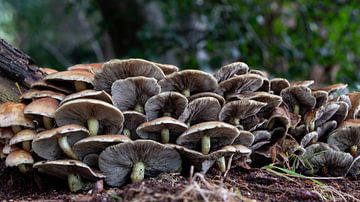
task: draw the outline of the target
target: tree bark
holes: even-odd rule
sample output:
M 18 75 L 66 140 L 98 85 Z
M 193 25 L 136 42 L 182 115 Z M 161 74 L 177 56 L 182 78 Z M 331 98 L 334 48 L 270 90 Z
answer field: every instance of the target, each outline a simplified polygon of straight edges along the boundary
M 35 64 L 33 60 L 27 55 L 18 49 L 12 46 L 2 39 L 0 39 L 0 103 L 8 101 L 18 101 L 21 95 L 21 91 L 28 90 L 32 83 L 44 77 L 44 75 Z

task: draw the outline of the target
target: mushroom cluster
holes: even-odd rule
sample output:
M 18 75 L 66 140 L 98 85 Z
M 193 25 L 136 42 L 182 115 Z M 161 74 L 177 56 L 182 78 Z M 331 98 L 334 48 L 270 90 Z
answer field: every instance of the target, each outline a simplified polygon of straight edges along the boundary
M 205 173 L 214 165 L 222 172 L 231 168 L 231 164 L 258 166 L 273 162 L 281 163 L 290 155 L 295 155 L 304 160 L 299 169 L 302 173 L 341 176 L 357 176 L 360 171 L 360 93 L 341 94 L 347 86 L 342 84 L 318 88 L 312 87 L 313 81 L 290 82 L 281 78 L 269 78 L 265 72 L 250 69 L 245 63 L 237 62 L 221 67 L 214 75 L 196 70 L 180 70 L 176 66 L 151 62 L 140 59 L 129 59 L 125 60 L 113 60 L 103 63 L 75 65 L 62 72 L 51 71 L 44 79 L 34 83 L 29 91 L 24 93 L 21 98 L 22 103 L 7 102 L 0 105 L 0 156 L 6 159 L 6 166 L 17 167 L 23 173 L 31 170 L 66 179 L 71 191 L 81 190 L 87 181 L 95 181 L 103 178 L 109 186 L 121 186 L 129 182 L 139 182 L 148 177 L 152 177 L 164 172 L 177 172 L 188 173 L 192 166 L 196 171 Z

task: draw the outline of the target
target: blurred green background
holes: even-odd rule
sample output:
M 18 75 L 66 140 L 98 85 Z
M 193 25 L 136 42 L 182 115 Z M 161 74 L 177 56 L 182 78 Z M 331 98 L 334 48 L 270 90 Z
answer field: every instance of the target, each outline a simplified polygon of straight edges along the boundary
M 38 65 L 61 69 L 77 63 L 105 61 L 114 58 L 122 58 L 137 57 L 159 62 L 174 64 L 182 68 L 200 69 L 211 72 L 225 64 L 236 61 L 245 61 L 249 66 L 259 69 L 264 69 L 276 77 L 284 77 L 295 80 L 306 79 L 313 79 L 322 84 L 337 82 L 349 83 L 352 88 L 359 88 L 360 80 L 360 2 L 344 0 L 321 1 L 303 0 L 290 1 L 246 0 L 222 0 L 218 1 L 192 0 L 148 0 L 33 0 L 29 1 L 17 0 L 0 0 L 0 37 L 15 45 L 32 57 Z

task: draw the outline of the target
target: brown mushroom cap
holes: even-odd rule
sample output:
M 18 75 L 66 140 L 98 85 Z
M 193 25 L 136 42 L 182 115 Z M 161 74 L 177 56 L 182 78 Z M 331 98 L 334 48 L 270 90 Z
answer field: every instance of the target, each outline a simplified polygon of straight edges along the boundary
M 289 84 L 292 86 L 299 86 L 310 87 L 313 83 L 314 85 L 314 81 L 312 80 L 302 80 L 304 81 L 300 81 L 292 82 Z
M 179 92 L 183 94 L 187 97 L 198 93 L 205 92 L 212 92 L 217 86 L 217 82 L 215 78 L 210 74 L 197 70 L 185 70 L 173 73 L 167 76 L 163 79 L 158 82 L 161 87 L 161 92 L 174 91 Z
M 78 64 L 68 67 L 67 70 L 72 70 L 70 71 L 77 70 L 85 70 L 89 72 L 94 74 L 95 73 L 101 70 L 102 68 L 103 63 L 92 63 L 88 64 Z
M 93 84 L 94 76 L 92 73 L 85 71 L 77 70 L 73 70 L 71 71 L 63 71 L 51 74 L 48 75 L 44 77 L 44 81 L 50 83 L 51 83 L 57 86 L 63 86 L 73 92 L 77 90 L 75 90 L 74 82 L 77 81 L 81 82 L 86 83 L 88 89 L 92 89 L 93 88 Z
M 351 93 L 347 94 L 351 102 L 351 106 L 348 115 L 347 119 L 353 119 L 360 118 L 360 92 L 354 92 L 356 93 Z
M 312 91 L 312 94 L 315 98 L 316 99 L 316 103 L 315 108 L 318 108 L 325 104 L 327 101 L 328 103 L 328 93 L 325 91 L 318 90 L 316 91 Z
M 191 125 L 207 121 L 214 121 L 218 120 L 218 115 L 221 109 L 221 107 L 217 99 L 210 97 L 202 97 L 204 98 L 199 98 L 194 100 L 188 104 L 184 111 L 178 119 L 183 122 Z
M 211 144 L 210 153 L 224 146 L 232 144 L 237 136 L 239 135 L 240 131 L 235 127 L 229 124 L 223 122 L 213 121 L 205 122 L 197 124 L 191 127 L 178 137 L 176 143 L 185 147 L 189 149 L 200 151 L 201 141 L 202 137 L 206 135 L 206 136 L 210 137 Z
M 221 67 L 214 75 L 214 76 L 218 82 L 219 83 L 228 79 L 234 76 L 248 73 L 249 69 L 248 65 L 246 63 L 240 62 L 235 62 Z
M 72 91 L 66 87 L 64 86 L 58 86 L 44 80 L 39 80 L 37 81 L 32 83 L 31 85 L 31 89 L 48 90 L 59 92 L 66 94 L 70 94 Z
M 134 111 L 125 111 L 123 113 L 125 121 L 124 122 L 124 131 L 125 129 L 129 130 L 130 134 L 130 138 L 133 140 L 139 139 L 139 137 L 136 132 L 137 127 L 141 124 L 145 122 L 146 122 L 146 118 L 144 114 Z
M 9 167 L 19 166 L 21 164 L 33 164 L 34 162 L 34 160 L 29 152 L 26 152 L 28 151 L 17 149 L 19 150 L 12 151 L 7 157 L 5 163 L 6 166 Z
M 14 133 L 11 127 L 6 127 L 4 128 L 0 128 L 0 142 L 4 143 L 8 143 L 8 142 L 14 135 Z
M 161 69 L 165 75 L 168 75 L 175 72 L 179 71 L 179 68 L 174 65 L 169 64 L 165 64 L 153 62 L 153 63 Z
M 64 104 L 66 102 L 73 100 L 82 98 L 99 100 L 112 104 L 112 99 L 110 95 L 104 91 L 89 90 L 86 90 L 78 92 L 68 95 L 61 101 L 60 105 Z
M 189 102 L 190 102 L 198 98 L 207 97 L 211 97 L 216 98 L 219 102 L 220 105 L 223 106 L 225 102 L 225 99 L 221 96 L 215 93 L 211 92 L 204 92 L 202 93 L 198 93 L 187 98 Z
M 62 150 L 58 144 L 58 138 L 62 137 L 67 136 L 67 140 L 70 146 L 74 145 L 78 141 L 90 135 L 89 134 L 88 130 L 84 127 L 74 124 L 69 125 L 65 125 L 61 127 L 48 130 L 44 131 L 40 133 L 33 139 L 32 144 L 32 148 L 38 156 L 47 160 L 54 160 L 60 158 L 64 156 Z
M 309 111 L 309 112 L 305 114 L 304 120 L 305 124 L 310 128 L 308 129 L 314 130 L 318 127 L 325 123 L 325 122 L 329 121 L 338 110 L 340 106 L 339 105 L 339 104 L 333 102 L 329 102 L 319 108 L 315 110 Z
M 117 80 L 121 79 L 125 79 L 129 77 L 134 77 L 141 76 L 153 78 L 159 80 L 165 77 L 163 71 L 157 66 L 153 63 L 145 60 L 139 59 L 132 59 L 122 60 L 114 59 L 116 60 L 111 60 L 103 64 L 103 69 L 95 74 L 95 79 L 94 81 L 95 85 L 95 89 L 100 90 L 104 90 L 110 94 L 112 84 Z
M 9 145 L 13 145 L 24 142 L 25 141 L 31 141 L 35 138 L 36 134 L 37 133 L 33 130 L 29 129 L 25 129 L 19 132 L 14 136 L 11 139 L 9 143 Z
M 337 122 L 335 121 L 329 121 L 325 123 L 316 129 L 316 131 L 318 134 L 318 138 L 319 140 L 323 140 L 326 141 L 328 137 L 328 136 L 332 131 L 336 129 L 337 125 Z
M 340 93 L 340 92 L 345 90 L 346 89 L 348 85 L 347 84 L 337 83 L 339 84 L 335 84 L 327 86 L 316 88 L 312 88 L 312 90 L 318 91 L 318 90 L 322 91 L 326 91 L 329 95 L 329 96 L 333 96 L 335 94 Z
M 45 67 L 40 67 L 39 70 L 45 75 L 46 75 L 58 72 L 57 70 L 51 68 Z
M 283 99 L 283 100 L 287 105 L 292 113 L 293 111 L 294 113 L 295 106 L 299 106 L 299 113 L 300 115 L 304 115 L 307 111 L 311 110 L 315 107 L 316 101 L 315 97 L 311 94 L 311 90 L 308 87 L 304 86 L 300 86 L 296 85 L 298 86 L 292 86 L 282 90 L 280 94 Z
M 62 101 L 65 97 L 66 96 L 62 93 L 57 92 L 48 90 L 41 90 L 31 89 L 26 92 L 22 94 L 21 99 L 24 102 L 29 103 L 34 99 L 36 99 L 48 97 L 53 98 L 59 101 Z
M 307 134 L 301 139 L 300 146 L 304 148 L 309 145 L 313 143 L 317 142 L 318 138 L 318 133 L 314 131 L 315 132 L 311 132 Z
M 98 134 L 115 134 L 120 132 L 122 128 L 124 119 L 122 112 L 115 107 L 108 103 L 103 101 L 90 99 L 77 99 L 65 103 L 58 108 L 55 113 L 55 119 L 58 126 L 62 126 L 70 124 L 77 124 L 82 126 L 86 126 L 88 119 L 92 118 L 96 118 L 99 122 L 99 130 Z
M 174 144 L 177 139 L 183 132 L 187 130 L 187 125 L 182 122 L 177 120 L 170 117 L 161 117 L 148 122 L 146 122 L 142 124 L 138 127 L 136 131 L 139 137 L 146 139 L 155 140 L 153 141 L 161 142 L 162 140 L 161 133 L 162 129 L 168 129 L 169 131 L 169 142 Z
M 241 75 L 233 77 L 220 83 L 216 90 L 214 92 L 222 96 L 226 99 L 230 96 L 235 94 L 239 94 L 253 92 L 257 91 L 263 84 L 264 80 L 261 76 L 254 74 L 244 74 L 246 75 Z
M 185 96 L 179 93 L 175 92 L 163 92 L 148 99 L 146 103 L 145 104 L 145 109 L 147 120 L 150 121 L 163 116 L 170 116 L 174 118 L 178 118 L 183 112 L 188 103 L 188 101 Z
M 255 137 L 251 132 L 247 131 L 241 130 L 239 134 L 236 138 L 232 144 L 235 145 L 243 145 L 247 147 L 251 146 L 253 144 Z
M 101 170 L 106 176 L 105 180 L 109 186 L 120 186 L 126 183 L 130 179 L 130 175 L 132 168 L 136 163 L 141 162 L 144 164 L 145 170 L 145 177 L 155 176 L 163 172 L 178 172 L 181 168 L 181 158 L 178 152 L 174 148 L 173 146 L 165 145 L 149 140 L 138 140 L 136 141 L 128 142 L 115 145 L 109 147 L 99 155 L 99 166 Z
M 28 128 L 34 128 L 32 121 L 24 116 L 24 111 L 25 105 L 21 103 L 8 102 L 4 102 L 6 103 L 0 104 L 0 127 L 20 126 Z
M 257 131 L 252 131 L 253 137 L 254 135 L 254 139 L 253 143 L 261 142 L 262 141 L 266 141 L 271 139 L 271 133 L 267 130 L 255 130 Z
M 111 88 L 113 101 L 115 106 L 122 111 L 133 110 L 139 105 L 143 109 L 146 102 L 149 98 L 160 93 L 160 87 L 157 83 L 156 79 L 152 78 L 143 77 L 142 75 L 137 77 L 132 77 L 122 80 L 118 80 L 114 82 Z
M 333 131 L 330 135 L 327 140 L 328 145 L 334 145 L 339 149 L 342 151 L 351 152 L 352 154 L 351 147 L 355 146 L 356 148 L 353 154 L 355 157 L 360 155 L 360 126 L 357 126 L 350 125 L 346 126 L 343 126 Z
M 59 105 L 59 101 L 55 99 L 47 97 L 45 98 L 38 99 L 32 102 L 24 108 L 24 114 L 27 116 L 33 117 L 34 116 L 45 116 L 50 118 L 54 118 L 54 116 L 55 112 Z
M 42 161 L 38 162 L 33 165 L 33 168 L 38 169 L 39 172 L 45 173 L 49 175 L 57 177 L 61 179 L 68 179 L 68 175 L 70 174 L 74 174 L 75 173 L 79 175 L 83 178 L 91 181 L 95 181 L 97 180 L 105 177 L 103 174 L 94 172 L 92 169 L 85 164 L 79 161 L 75 160 L 56 160 L 52 161 Z
M 270 90 L 276 95 L 280 95 L 280 92 L 284 89 L 291 86 L 290 85 L 290 84 L 288 80 L 281 78 L 275 78 L 270 80 Z

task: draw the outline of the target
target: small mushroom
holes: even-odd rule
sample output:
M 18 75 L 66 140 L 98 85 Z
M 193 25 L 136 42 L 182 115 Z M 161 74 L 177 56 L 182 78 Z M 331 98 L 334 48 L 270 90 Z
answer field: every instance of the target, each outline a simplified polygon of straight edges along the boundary
M 22 127 L 27 128 L 34 128 L 34 126 L 31 120 L 26 117 L 25 118 L 24 111 L 25 105 L 21 103 L 8 102 L 4 102 L 6 103 L 0 104 L 0 128 L 11 127 L 13 131 L 14 134 L 22 130 Z
M 18 144 L 21 144 L 22 149 L 28 152 L 32 151 L 31 150 L 31 143 L 34 138 L 35 138 L 36 134 L 37 133 L 33 130 L 29 129 L 24 129 L 19 132 L 14 136 L 11 139 L 9 143 L 10 146 Z
M 114 104 L 117 108 L 123 111 L 134 110 L 144 114 L 144 108 L 145 104 L 149 98 L 160 93 L 160 87 L 157 83 L 156 79 L 152 78 L 143 77 L 142 75 L 137 77 L 132 77 L 122 80 L 118 80 L 114 82 L 111 88 L 112 96 Z
M 55 119 L 58 126 L 62 126 L 70 124 L 75 124 L 79 125 L 86 126 L 92 136 L 99 134 L 116 134 L 120 132 L 122 128 L 124 119 L 122 112 L 112 105 L 106 102 L 98 100 L 90 99 L 77 99 L 65 103 L 58 108 L 55 113 Z
M 317 142 L 318 138 L 318 133 L 314 131 L 312 132 L 311 132 L 305 135 L 302 139 L 300 143 L 300 146 L 303 148 L 307 147 L 308 145 L 315 144 Z
M 91 181 L 96 181 L 105 177 L 104 175 L 93 171 L 92 169 L 85 164 L 79 161 L 75 160 L 56 160 L 52 161 L 41 161 L 34 164 L 33 168 L 38 170 L 40 172 L 62 179 L 67 180 L 69 188 L 71 192 L 76 192 L 82 189 L 85 184 L 82 179 L 85 179 Z
M 199 123 L 207 121 L 217 121 L 218 119 L 218 115 L 221 109 L 221 107 L 217 99 L 210 97 L 202 97 L 204 98 L 199 98 L 194 100 L 187 105 L 184 111 L 180 116 L 178 119 L 179 120 L 185 123 L 189 126 Z
M 314 81 L 312 80 L 302 80 L 304 81 L 300 81 L 292 82 L 291 81 L 290 86 L 299 86 L 310 87 L 313 83 L 314 85 Z
M 125 111 L 123 113 L 125 121 L 124 120 L 124 125 L 122 134 L 126 136 L 131 138 L 133 140 L 139 139 L 139 137 L 136 132 L 136 130 L 140 124 L 146 122 L 146 118 L 144 114 L 134 111 Z
M 93 88 L 93 84 L 94 76 L 93 74 L 86 71 L 77 70 L 74 70 L 70 71 L 63 71 L 51 74 L 48 75 L 44 77 L 44 81 L 48 83 L 50 83 L 57 86 L 62 86 L 68 89 L 72 92 L 76 91 L 77 92 L 88 89 L 92 89 Z
M 304 86 L 298 85 L 296 86 L 292 86 L 282 90 L 280 94 L 283 99 L 283 100 L 289 108 L 292 113 L 302 115 L 311 110 L 315 107 L 316 102 L 316 98 L 311 94 L 311 91 L 308 87 Z
M 136 131 L 139 137 L 152 140 L 166 144 L 167 143 L 175 143 L 176 139 L 188 128 L 187 125 L 182 122 L 177 120 L 170 117 L 161 117 L 148 122 L 146 122 L 142 124 L 138 127 Z
M 202 93 L 198 93 L 193 95 L 189 97 L 188 96 L 188 101 L 190 102 L 198 98 L 207 97 L 211 97 L 216 98 L 219 102 L 219 103 L 222 107 L 225 103 L 225 99 L 221 96 L 215 93 L 211 92 L 204 92 Z
M 57 70 L 51 68 L 45 67 L 40 67 L 39 70 L 45 75 L 46 75 L 58 72 Z
M 343 125 L 331 133 L 326 142 L 330 145 L 334 145 L 342 151 L 348 152 L 354 157 L 356 157 L 360 155 L 360 125 L 356 126 L 352 125 L 348 124 L 350 125 Z
M 60 92 L 64 94 L 69 94 L 73 92 L 65 86 L 61 86 L 53 84 L 44 80 L 40 80 L 33 82 L 31 85 L 31 89 L 44 90 L 48 90 L 58 92 Z
M 337 125 L 337 122 L 335 121 L 329 121 L 327 122 L 322 125 L 318 127 L 317 127 L 316 131 L 318 134 L 318 139 L 320 140 L 324 140 L 326 142 L 327 139 L 329 135 L 332 131 L 336 129 Z
M 64 104 L 66 102 L 71 101 L 77 99 L 85 98 L 86 99 L 92 99 L 99 100 L 112 104 L 112 99 L 110 95 L 104 91 L 89 90 L 85 90 L 83 91 L 77 92 L 69 95 L 64 98 L 60 103 L 60 105 Z
M 288 80 L 281 78 L 275 78 L 270 80 L 270 90 L 276 95 L 280 95 L 280 92 L 284 89 L 290 87 L 290 84 Z
M 169 145 L 165 145 L 149 140 L 138 140 L 136 141 L 123 143 L 111 146 L 101 153 L 99 157 L 99 165 L 100 169 L 106 176 L 105 180 L 109 186 L 123 186 L 130 178 L 133 183 L 140 182 L 146 177 L 152 177 L 164 172 L 179 172 L 181 169 L 181 157 L 174 147 Z
M 172 73 L 180 71 L 179 70 L 179 68 L 174 65 L 169 64 L 165 64 L 153 62 L 153 63 L 161 69 L 165 75 L 168 75 Z
M 24 150 L 14 150 L 16 151 L 12 151 L 6 158 L 5 163 L 6 167 L 18 167 L 18 168 L 21 173 L 25 173 L 29 170 L 31 166 L 34 162 L 34 160 L 30 153 Z
M 165 76 L 162 70 L 158 66 L 151 62 L 145 60 L 139 59 L 132 59 L 122 60 L 114 59 L 116 60 L 111 60 L 103 64 L 103 69 L 95 74 L 94 84 L 96 90 L 104 90 L 108 93 L 112 92 L 111 91 L 111 87 L 115 81 L 121 79 L 125 79 L 129 77 L 135 77 L 140 76 L 153 78 L 157 80 L 163 79 Z
M 232 78 L 233 76 L 240 75 L 248 73 L 249 69 L 248 65 L 242 62 L 235 62 L 221 67 L 214 75 L 218 83 L 219 83 L 228 79 Z
M 360 92 L 353 92 L 355 93 L 350 93 L 346 95 L 349 97 L 351 104 L 347 118 L 350 119 L 355 119 L 360 118 Z
M 71 71 L 76 70 L 84 70 L 89 72 L 93 74 L 95 74 L 95 73 L 100 71 L 102 68 L 103 63 L 92 63 L 88 64 L 77 64 L 69 67 L 66 69 Z
M 315 98 L 316 99 L 316 103 L 315 108 L 318 108 L 327 103 L 329 99 L 328 94 L 326 91 L 317 90 L 317 91 L 312 90 L 312 94 Z
M 52 91 L 48 90 L 41 90 L 31 89 L 26 92 L 22 94 L 21 98 L 19 99 L 23 100 L 21 101 L 27 104 L 31 102 L 32 100 L 37 99 L 48 97 L 55 99 L 59 101 L 62 101 L 65 97 L 66 96 L 62 93 Z
M 346 89 L 348 85 L 346 84 L 338 83 L 340 84 L 335 84 L 327 86 L 315 88 L 311 88 L 313 89 L 311 90 L 320 91 L 318 90 L 327 92 L 330 97 L 332 97 L 337 94 L 339 94 Z
M 304 121 L 308 128 L 308 131 L 314 131 L 315 129 L 331 119 L 332 116 L 336 113 L 340 106 L 336 103 L 331 102 L 330 103 L 326 103 L 326 104 L 321 106 L 320 108 L 310 111 L 305 114 Z
M 248 147 L 250 147 L 253 143 L 255 139 L 255 137 L 252 133 L 248 131 L 240 130 L 239 135 L 237 136 L 232 144 L 235 145 L 242 145 Z
M 211 75 L 207 73 L 197 70 L 185 70 L 173 73 L 167 76 L 163 79 L 158 82 L 161 87 L 161 92 L 175 91 L 180 93 L 187 97 L 198 93 L 205 92 L 212 92 L 217 86 L 217 82 L 215 78 Z
M 185 96 L 179 93 L 175 92 L 163 92 L 148 99 L 146 103 L 145 104 L 145 113 L 148 121 L 150 121 L 160 117 L 167 116 L 172 117 L 177 119 L 183 112 L 188 103 L 188 101 Z
M 59 105 L 59 101 L 55 99 L 48 97 L 44 98 L 38 99 L 32 102 L 24 108 L 24 114 L 34 120 L 38 123 L 38 125 L 44 126 L 45 129 L 49 129 L 53 128 L 54 124 L 54 116 L 55 112 Z

